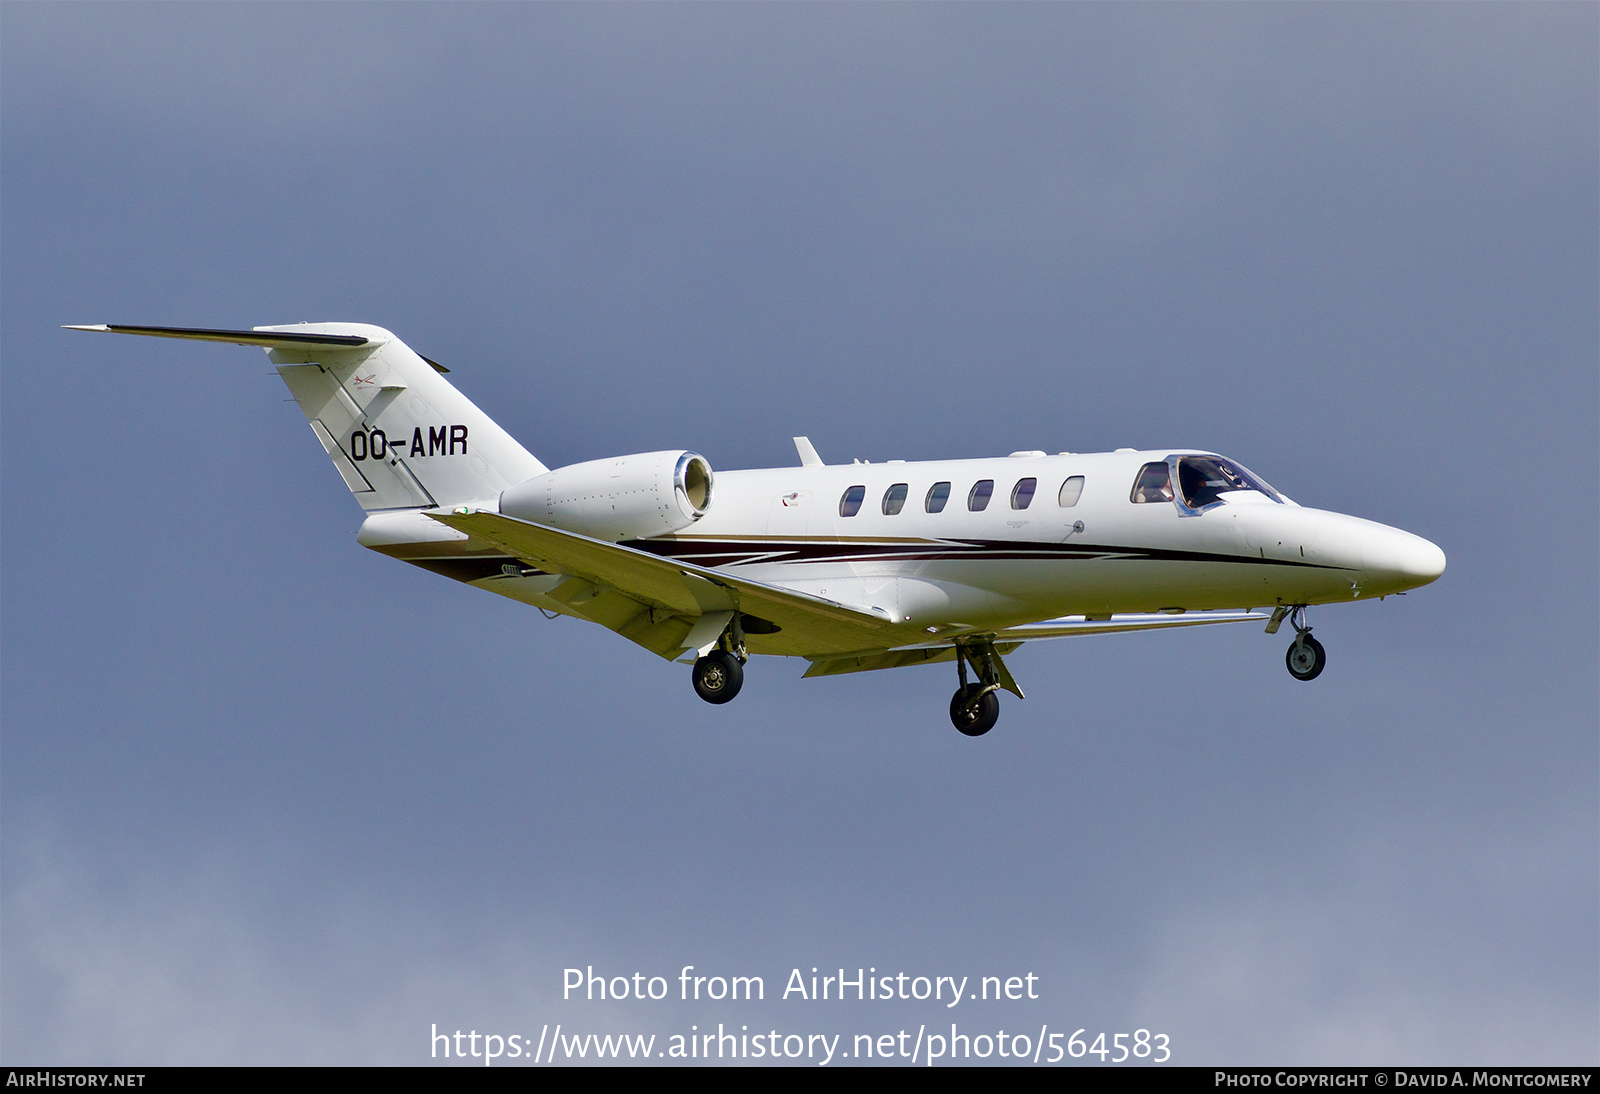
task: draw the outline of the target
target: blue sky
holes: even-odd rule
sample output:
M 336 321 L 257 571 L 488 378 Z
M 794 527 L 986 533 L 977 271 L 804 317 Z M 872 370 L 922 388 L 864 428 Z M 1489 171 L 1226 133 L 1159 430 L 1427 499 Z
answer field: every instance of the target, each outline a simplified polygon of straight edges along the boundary
M 925 1007 L 589 1005 L 560 1000 L 565 966 L 672 975 L 684 964 L 781 980 L 799 966 L 1040 975 L 1041 994 L 961 1021 L 1169 1033 L 1176 1063 L 1595 1063 L 1600 1001 L 1600 766 L 1597 749 L 1597 31 L 1593 5 L 572 6 L 10 4 L 0 8 L 1 716 L 1 1054 L 13 1063 L 428 1062 L 427 1028 L 677 1031 L 719 1021 L 854 1034 L 946 1019 Z M 71 334 L 60 323 L 270 324 L 306 320 L 370 321 L 397 332 L 550 466 L 628 452 L 692 447 L 719 469 L 787 464 L 802 433 L 831 461 L 1188 445 L 1230 454 L 1300 501 L 1424 534 L 1450 557 L 1443 579 L 1406 597 L 1313 612 L 1330 667 L 1309 687 L 1283 672 L 1283 640 L 1251 628 L 1048 643 L 1020 651 L 1011 665 L 1028 693 L 982 741 L 960 738 L 944 717 L 953 681 L 932 667 L 805 682 L 787 660 L 753 661 L 738 702 L 712 709 L 694 697 L 685 671 L 574 619 L 556 621 L 358 548 L 359 513 L 264 358 L 253 350 Z

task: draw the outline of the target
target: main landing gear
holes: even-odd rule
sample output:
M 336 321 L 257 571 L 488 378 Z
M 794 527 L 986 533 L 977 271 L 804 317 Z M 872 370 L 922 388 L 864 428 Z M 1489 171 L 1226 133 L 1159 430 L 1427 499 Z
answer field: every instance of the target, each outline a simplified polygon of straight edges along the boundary
M 730 651 L 715 650 L 697 660 L 692 671 L 693 686 L 699 697 L 709 703 L 718 704 L 727 703 L 737 696 L 742 686 L 743 670 L 738 658 Z
M 950 717 L 953 725 L 962 734 L 973 737 L 981 736 L 993 728 L 999 718 L 999 702 L 997 693 L 1002 687 L 1022 696 L 991 641 L 957 642 L 956 656 L 960 686 L 950 702 Z M 967 670 L 970 663 L 980 682 L 969 682 Z
M 748 658 L 739 616 L 736 612 L 717 642 L 717 647 L 695 661 L 692 673 L 693 687 L 700 698 L 709 703 L 720 705 L 731 701 L 738 695 L 743 683 L 743 664 Z
M 1280 624 L 1286 616 L 1297 633 L 1296 641 L 1288 647 L 1285 659 L 1288 670 L 1295 679 L 1308 682 L 1320 675 L 1326 664 L 1326 653 L 1321 643 L 1311 636 L 1311 629 L 1305 622 L 1305 604 L 1277 608 L 1267 628 L 1267 633 L 1275 633 Z
M 954 694 L 950 706 L 950 717 L 955 728 L 965 735 L 976 737 L 987 733 L 997 722 L 1000 708 L 998 698 L 991 686 L 976 684 L 965 684 Z

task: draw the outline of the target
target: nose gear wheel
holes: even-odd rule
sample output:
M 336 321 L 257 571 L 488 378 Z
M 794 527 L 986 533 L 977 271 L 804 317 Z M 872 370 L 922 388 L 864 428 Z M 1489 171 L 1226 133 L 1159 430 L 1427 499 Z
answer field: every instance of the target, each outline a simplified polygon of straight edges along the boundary
M 1297 680 L 1308 682 L 1320 675 L 1326 664 L 1326 654 L 1323 646 L 1311 634 L 1311 628 L 1304 623 L 1305 605 L 1297 605 L 1292 608 L 1288 616 L 1297 633 L 1296 641 L 1290 645 L 1286 653 L 1286 665 L 1291 675 Z
M 1319 641 L 1312 637 L 1308 632 L 1291 644 L 1286 653 L 1286 663 L 1288 670 L 1298 681 L 1309 681 L 1315 679 L 1324 669 L 1326 662 L 1325 650 Z

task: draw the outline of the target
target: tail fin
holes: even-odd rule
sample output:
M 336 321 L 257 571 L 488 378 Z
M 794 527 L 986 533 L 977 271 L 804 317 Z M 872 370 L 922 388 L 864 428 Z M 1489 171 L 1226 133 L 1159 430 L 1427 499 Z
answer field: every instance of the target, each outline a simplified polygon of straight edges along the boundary
M 548 469 L 445 379 L 443 369 L 414 352 L 386 329 L 361 324 L 327 323 L 254 328 L 248 331 L 153 327 L 101 326 L 74 328 L 264 346 L 321 443 L 359 504 L 366 510 L 442 507 L 489 502 L 508 488 Z

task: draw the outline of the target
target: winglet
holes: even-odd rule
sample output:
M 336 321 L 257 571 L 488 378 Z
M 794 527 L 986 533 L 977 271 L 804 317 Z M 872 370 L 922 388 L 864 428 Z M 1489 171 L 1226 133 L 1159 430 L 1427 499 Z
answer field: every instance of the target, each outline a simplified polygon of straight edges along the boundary
M 824 463 L 807 437 L 802 436 L 793 438 L 801 463 L 802 467 L 822 467 Z

